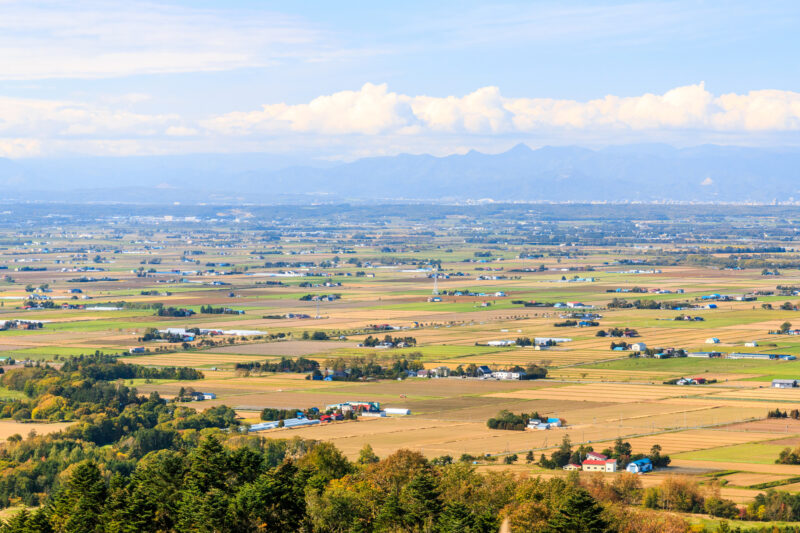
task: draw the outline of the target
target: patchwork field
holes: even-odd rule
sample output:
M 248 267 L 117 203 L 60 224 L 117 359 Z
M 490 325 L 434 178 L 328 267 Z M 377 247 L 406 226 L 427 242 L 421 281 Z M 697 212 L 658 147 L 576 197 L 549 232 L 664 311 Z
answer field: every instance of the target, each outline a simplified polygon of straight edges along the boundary
M 0 352 L 6 370 L 39 361 L 58 366 L 75 356 L 105 353 L 141 368 L 190 367 L 204 372 L 204 379 L 124 379 L 121 383 L 171 399 L 187 391 L 212 393 L 216 398 L 182 404 L 201 410 L 222 405 L 232 407 L 247 424 L 258 422 L 263 408 L 306 409 L 351 401 L 380 403 L 381 408 L 409 408 L 410 414 L 261 432 L 265 438 L 307 438 L 333 442 L 351 459 L 368 443 L 381 458 L 401 448 L 417 449 L 428 457 L 472 455 L 485 468 L 557 475 L 526 463 L 503 464 L 508 455 L 551 454 L 565 438 L 603 450 L 620 438 L 630 443 L 634 453 L 649 453 L 655 444 L 673 460 L 670 466 L 642 479 L 650 487 L 672 473 L 687 474 L 706 484 L 705 474 L 725 471 L 723 495 L 741 503 L 758 493 L 754 485 L 777 482 L 776 490 L 800 491 L 800 466 L 774 463 L 782 449 L 800 447 L 800 421 L 787 416 L 800 406 L 800 387 L 772 389 L 772 379 L 800 379 L 800 360 L 736 359 L 725 356 L 735 352 L 800 356 L 800 335 L 787 334 L 800 326 L 800 261 L 793 223 L 770 218 L 767 227 L 782 227 L 780 239 L 766 239 L 762 252 L 752 243 L 764 235 L 723 214 L 724 225 L 701 217 L 673 226 L 663 220 L 617 221 L 622 235 L 606 241 L 595 234 L 611 231 L 602 219 L 578 217 L 568 223 L 519 214 L 520 226 L 486 211 L 479 217 L 444 215 L 434 223 L 367 213 L 329 225 L 317 219 L 297 226 L 286 213 L 252 226 L 249 217 L 221 210 L 223 222 L 207 222 L 213 230 L 150 216 L 121 223 L 114 219 L 90 232 L 62 220 L 44 236 L 14 228 L 0 249 L 0 319 L 13 324 L 0 332 Z M 486 421 L 502 412 L 561 419 L 565 427 L 538 431 L 490 430 Z M 0 437 L 57 431 L 64 424 L 22 423 L 0 420 Z M 547 372 L 540 380 L 493 379 L 495 371 Z M 717 352 L 719 357 L 653 357 L 668 351 Z M 303 356 L 312 366 L 280 372 L 274 365 Z M 25 391 L 1 388 L 0 398 L 23 399 Z M 671 384 L 682 377 L 705 383 L 686 386 Z M 777 408 L 788 418 L 766 418 Z

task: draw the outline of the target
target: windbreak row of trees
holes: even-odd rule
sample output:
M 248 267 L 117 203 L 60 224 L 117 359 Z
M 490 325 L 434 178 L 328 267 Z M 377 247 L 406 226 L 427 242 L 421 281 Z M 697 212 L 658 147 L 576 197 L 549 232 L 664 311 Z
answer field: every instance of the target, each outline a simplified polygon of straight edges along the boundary
M 653 445 L 649 454 L 633 453 L 631 444 L 618 437 L 612 446 L 604 449 L 600 453 L 612 459 L 616 459 L 618 469 L 624 469 L 630 462 L 649 457 L 654 467 L 667 467 L 671 461 L 669 456 L 661 454 L 661 447 L 657 444 Z M 573 449 L 569 436 L 565 435 L 559 448 L 553 452 L 549 458 L 541 454 L 538 464 L 544 468 L 554 469 L 563 467 L 569 464 L 580 464 L 586 457 L 588 453 L 596 450 L 590 445 L 580 445 L 577 449 Z
M 519 476 L 507 471 L 480 473 L 469 463 L 427 458 L 417 452 L 402 449 L 381 460 L 368 445 L 354 462 L 347 459 L 333 444 L 298 439 L 276 440 L 243 434 L 218 432 L 182 446 L 160 449 L 130 463 L 126 472 L 111 463 L 107 455 L 95 454 L 71 465 L 47 497 L 45 506 L 13 515 L 0 526 L 2 533 L 79 531 L 104 532 L 167 532 L 200 531 L 233 532 L 367 532 L 495 533 L 504 522 L 510 532 L 681 533 L 690 530 L 687 520 L 677 513 L 704 513 L 727 519 L 796 521 L 799 517 L 800 495 L 771 491 L 760 494 L 743 509 L 720 496 L 720 484 L 714 479 L 702 486 L 689 477 L 669 476 L 658 485 L 644 488 L 640 476 L 624 472 L 609 479 L 600 473 L 581 478 L 575 473 L 549 478 Z M 743 528 L 726 522 L 715 531 L 796 531 L 793 527 Z M 9 448 L 16 450 L 23 444 L 13 442 Z
M 303 441 L 275 441 L 244 435 L 205 437 L 194 447 L 153 452 L 138 462 L 129 474 L 108 471 L 105 463 L 90 459 L 76 463 L 53 493 L 47 506 L 15 515 L 0 528 L 5 533 L 72 531 L 134 532 L 210 531 L 225 532 L 382 532 L 495 533 L 506 520 L 511 531 L 662 532 L 685 531 L 686 523 L 682 518 L 626 505 L 621 496 L 603 486 L 582 484 L 576 476 L 549 479 L 520 477 L 504 471 L 482 475 L 466 463 L 435 464 L 417 452 L 401 450 L 380 461 L 368 447 L 354 463 L 348 460 L 332 444 Z M 627 479 L 623 496 L 634 499 L 641 493 L 641 483 L 634 477 Z M 651 529 L 641 530 L 642 523 L 651 524 Z

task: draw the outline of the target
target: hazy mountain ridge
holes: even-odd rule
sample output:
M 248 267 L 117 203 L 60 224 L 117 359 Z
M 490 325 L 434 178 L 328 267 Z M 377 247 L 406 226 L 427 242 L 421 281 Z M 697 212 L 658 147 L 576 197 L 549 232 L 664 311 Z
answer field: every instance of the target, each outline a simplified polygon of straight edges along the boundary
M 361 159 L 353 162 L 337 164 L 264 154 L 164 156 L 145 157 L 0 160 L 0 178 L 6 198 L 51 201 L 116 201 L 142 203 L 221 201 L 267 203 L 283 201 L 401 199 L 425 200 L 586 201 L 785 201 L 800 194 L 800 149 L 763 149 L 709 145 L 680 149 L 664 145 L 627 145 L 595 150 L 578 147 L 545 147 L 534 150 L 520 144 L 506 152 L 494 155 L 471 151 L 465 154 L 442 157 L 405 154 Z

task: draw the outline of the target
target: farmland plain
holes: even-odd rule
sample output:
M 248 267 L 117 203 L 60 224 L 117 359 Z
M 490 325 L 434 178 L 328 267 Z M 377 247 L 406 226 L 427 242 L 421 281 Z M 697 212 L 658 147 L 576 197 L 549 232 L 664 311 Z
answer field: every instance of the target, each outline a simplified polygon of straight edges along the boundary
M 752 251 L 751 242 L 715 223 L 700 224 L 702 242 L 662 241 L 631 228 L 630 236 L 605 244 L 587 236 L 572 243 L 527 239 L 525 230 L 489 216 L 466 225 L 466 215 L 443 216 L 433 224 L 411 222 L 401 216 L 352 221 L 317 233 L 288 224 L 269 231 L 223 209 L 210 230 L 188 219 L 153 217 L 91 226 L 91 231 L 67 225 L 43 227 L 34 235 L 9 230 L 0 258 L 6 278 L 0 284 L 0 320 L 42 323 L 37 329 L 8 328 L 0 332 L 0 357 L 6 357 L 6 370 L 25 361 L 58 365 L 69 357 L 94 353 L 119 354 L 125 362 L 152 367 L 188 366 L 205 372 L 203 381 L 136 380 L 137 391 L 172 398 L 188 388 L 214 394 L 217 398 L 190 404 L 198 409 L 227 404 L 250 420 L 264 408 L 303 409 L 350 401 L 379 401 L 382 407 L 410 409 L 412 415 L 366 418 L 298 429 L 278 429 L 262 432 L 268 438 L 300 437 L 334 442 L 351 459 L 368 443 L 382 457 L 402 447 L 417 450 L 429 457 L 473 455 L 486 467 L 542 472 L 531 464 L 499 465 L 511 454 L 550 453 L 565 438 L 603 450 L 618 437 L 629 441 L 635 452 L 647 452 L 655 443 L 674 459 L 671 467 L 651 475 L 654 480 L 671 473 L 733 470 L 725 494 L 741 502 L 752 496 L 750 486 L 800 476 L 800 466 L 774 464 L 780 450 L 800 441 L 800 425 L 792 419 L 765 420 L 768 411 L 800 408 L 800 388 L 772 389 L 772 379 L 800 379 L 800 360 L 725 358 L 736 351 L 800 357 L 800 336 L 773 333 L 787 323 L 800 327 L 799 261 L 788 237 L 759 243 L 766 251 Z M 405 359 L 424 372 L 445 367 L 453 373 L 485 366 L 498 370 L 535 365 L 547 369 L 546 379 L 499 380 L 484 376 L 312 380 L 310 374 L 262 372 L 250 365 L 300 357 L 318 362 L 321 371 L 369 361 L 385 367 Z M 562 418 L 565 427 L 542 431 L 489 430 L 485 421 L 503 410 Z M 364 347 L 367 336 L 412 338 L 405 347 Z M 145 338 L 146 333 L 171 328 L 195 334 L 177 342 Z M 668 349 L 719 353 L 720 357 L 651 357 Z M 517 339 L 556 338 L 555 345 L 537 349 Z M 611 342 L 644 343 L 649 350 L 613 350 Z M 15 423 L 2 431 L 58 430 Z M 690 377 L 705 383 L 683 386 L 664 383 Z M 629 338 L 600 334 L 625 329 L 635 330 Z M 170 308 L 193 312 L 174 316 L 157 311 Z M 757 223 L 775 228 L 781 223 L 770 217 Z M 789 482 L 776 490 L 800 490 Z M 674 303 L 649 309 L 648 303 Z M 202 312 L 209 305 L 220 312 Z

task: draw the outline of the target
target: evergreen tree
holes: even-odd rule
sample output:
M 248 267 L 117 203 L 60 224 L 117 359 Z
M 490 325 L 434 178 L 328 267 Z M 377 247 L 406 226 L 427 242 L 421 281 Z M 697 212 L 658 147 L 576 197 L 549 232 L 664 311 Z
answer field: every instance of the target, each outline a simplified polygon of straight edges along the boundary
M 82 533 L 91 533 L 103 530 L 100 519 L 108 492 L 99 469 L 95 463 L 87 461 L 77 465 L 67 481 L 55 498 L 49 513 L 54 532 Z
M 262 524 L 268 524 L 269 531 L 299 531 L 305 512 L 304 484 L 296 468 L 290 460 L 273 471 L 263 474 L 253 482 L 241 487 L 232 503 L 234 519 L 232 526 L 237 532 L 263 531 Z
M 426 471 L 421 471 L 414 476 L 408 484 L 402 489 L 400 498 L 404 512 L 404 522 L 413 530 L 421 530 L 433 524 L 437 519 L 442 507 L 440 496 L 435 479 L 431 473 Z
M 370 444 L 365 444 L 361 450 L 357 462 L 362 465 L 366 465 L 378 462 L 379 460 L 378 456 L 374 453 L 373 449 Z
M 548 533 L 560 533 L 564 532 L 577 533 L 603 533 L 608 531 L 608 524 L 601 515 L 603 509 L 596 500 L 584 489 L 575 489 L 566 499 L 563 505 L 553 515 L 550 519 L 547 526 Z

